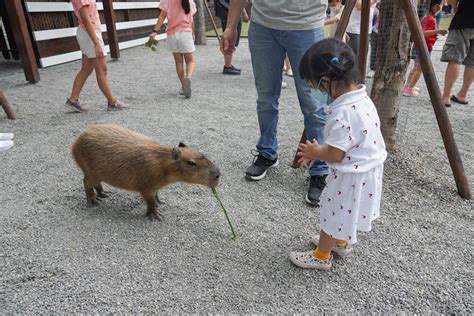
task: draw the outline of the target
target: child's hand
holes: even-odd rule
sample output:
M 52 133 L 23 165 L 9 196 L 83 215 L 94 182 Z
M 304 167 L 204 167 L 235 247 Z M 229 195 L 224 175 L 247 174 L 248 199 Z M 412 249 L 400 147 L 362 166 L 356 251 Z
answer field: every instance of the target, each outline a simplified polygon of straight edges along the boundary
M 300 143 L 298 147 L 299 151 L 298 150 L 297 156 L 301 158 L 297 161 L 301 166 L 305 166 L 310 167 L 314 161 L 315 160 L 319 158 L 318 152 L 322 146 L 318 143 L 316 139 L 313 139 L 313 143 L 306 139 L 306 143 Z
M 147 42 L 146 44 L 145 42 L 145 47 L 147 47 L 151 49 L 152 51 L 156 51 L 156 47 L 158 43 L 158 42 L 155 38 L 156 33 L 152 33 L 152 35 L 151 33 Z
M 96 44 L 98 45 L 95 45 L 95 50 L 96 58 L 103 58 L 104 56 L 103 50 L 100 44 Z
M 443 36 L 447 34 L 449 32 L 445 29 L 440 29 L 436 32 L 439 34 L 443 35 Z

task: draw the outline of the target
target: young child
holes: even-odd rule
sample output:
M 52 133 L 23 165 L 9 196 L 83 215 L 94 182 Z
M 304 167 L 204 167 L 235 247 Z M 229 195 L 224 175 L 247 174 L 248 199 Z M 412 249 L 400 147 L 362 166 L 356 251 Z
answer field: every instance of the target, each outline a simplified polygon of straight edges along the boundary
M 330 13 L 328 19 L 325 20 L 324 25 L 329 25 L 329 37 L 334 37 L 343 11 L 344 7 L 341 0 L 331 0 L 329 1 L 329 5 Z
M 154 40 L 165 19 L 168 19 L 167 30 L 166 28 L 168 48 L 173 54 L 175 62 L 177 75 L 181 83 L 181 87 L 180 94 L 182 94 L 187 98 L 191 98 L 191 78 L 193 73 L 194 67 L 193 53 L 195 49 L 193 37 L 193 16 L 196 12 L 196 6 L 193 0 L 161 0 L 159 6 L 161 12 L 155 27 L 149 36 L 150 40 Z M 186 70 L 184 71 L 183 58 L 186 65 Z
M 289 256 L 291 261 L 299 267 L 326 270 L 330 269 L 333 261 L 332 251 L 342 257 L 351 254 L 353 244 L 357 242 L 356 231 L 370 231 L 372 221 L 379 216 L 382 189 L 383 165 L 387 155 L 383 138 L 380 129 L 380 122 L 375 106 L 368 96 L 364 85 L 357 85 L 357 69 L 355 65 L 355 55 L 349 46 L 341 41 L 329 38 L 316 43 L 304 54 L 299 67 L 301 77 L 306 80 L 316 89 L 328 93 L 328 118 L 324 133 L 325 143 L 320 145 L 316 140 L 299 145 L 300 164 L 309 165 L 316 159 L 326 161 L 333 171 L 326 178 L 327 184 L 322 193 L 320 200 L 320 234 L 312 240 L 317 247 L 313 250 L 304 252 L 291 252 Z
M 430 54 L 437 39 L 437 34 L 446 35 L 448 30 L 442 29 L 437 29 L 436 18 L 435 20 L 436 15 L 440 12 L 442 8 L 441 6 L 442 0 L 431 0 L 429 10 L 426 15 L 421 20 L 421 25 L 424 32 L 425 40 Z M 407 81 L 403 89 L 403 95 L 409 97 L 414 96 L 414 97 L 418 96 L 418 89 L 416 85 L 422 74 L 421 66 L 417 58 L 415 56 L 415 63 L 413 68 L 409 74 Z
M 90 74 L 95 70 L 98 84 L 102 92 L 107 99 L 107 108 L 109 111 L 127 109 L 128 105 L 120 101 L 114 97 L 109 86 L 107 75 L 106 53 L 104 51 L 104 44 L 101 33 L 101 24 L 96 4 L 96 0 L 72 0 L 73 9 L 79 23 L 77 30 L 77 40 L 82 52 L 82 66 L 74 81 L 72 91 L 70 96 L 65 103 L 76 111 L 81 112 L 87 111 L 79 101 L 79 96 L 84 85 Z

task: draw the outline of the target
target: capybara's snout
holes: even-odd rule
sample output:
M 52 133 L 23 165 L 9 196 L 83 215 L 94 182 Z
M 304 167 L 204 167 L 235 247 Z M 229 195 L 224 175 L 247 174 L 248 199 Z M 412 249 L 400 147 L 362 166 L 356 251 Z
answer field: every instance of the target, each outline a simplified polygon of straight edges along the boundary
M 216 166 L 213 166 L 210 171 L 210 187 L 213 188 L 217 186 L 219 182 L 221 175 L 220 169 Z

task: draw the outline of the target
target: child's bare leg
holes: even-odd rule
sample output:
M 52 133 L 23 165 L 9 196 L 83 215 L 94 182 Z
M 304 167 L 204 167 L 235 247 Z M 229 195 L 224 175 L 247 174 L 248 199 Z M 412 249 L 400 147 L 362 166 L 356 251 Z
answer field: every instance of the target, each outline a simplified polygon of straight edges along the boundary
M 115 99 L 112 93 L 108 82 L 107 75 L 107 68 L 106 59 L 103 57 L 93 58 L 94 67 L 96 74 L 96 76 L 99 87 L 109 103 L 111 103 L 116 100 Z
M 414 87 L 420 78 L 422 74 L 422 71 L 421 66 L 419 62 L 416 62 L 411 74 L 411 80 L 409 83 L 410 88 Z
M 80 70 L 76 76 L 75 80 L 74 81 L 72 91 L 70 96 L 69 99 L 73 101 L 77 100 L 79 97 L 83 87 L 86 81 L 92 72 L 94 68 L 94 66 L 92 60 L 87 57 L 86 55 L 82 55 L 82 65 Z
M 320 232 L 320 238 L 318 243 L 318 247 L 321 252 L 328 253 L 331 251 L 336 244 L 336 240 L 326 233 L 321 229 Z
M 175 61 L 176 71 L 179 79 L 182 84 L 184 76 L 183 58 L 182 54 L 178 53 L 173 53 L 173 56 Z
M 192 79 L 191 78 L 193 74 L 194 68 L 195 67 L 194 62 L 193 53 L 187 53 L 183 54 L 186 65 L 186 77 L 190 79 Z
M 286 55 L 285 60 L 285 66 L 287 73 L 289 70 L 290 72 L 292 68 L 291 67 L 291 66 L 288 55 Z

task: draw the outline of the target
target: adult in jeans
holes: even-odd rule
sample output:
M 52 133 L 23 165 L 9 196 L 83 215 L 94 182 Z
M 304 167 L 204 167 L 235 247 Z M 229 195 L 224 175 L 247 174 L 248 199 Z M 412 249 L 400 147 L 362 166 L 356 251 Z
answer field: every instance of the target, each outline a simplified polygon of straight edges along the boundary
M 468 104 L 467 95 L 474 79 L 474 21 L 473 17 L 474 7 L 474 0 L 447 0 L 447 3 L 451 5 L 455 14 L 451 22 L 448 35 L 442 52 L 441 61 L 448 63 L 445 75 L 443 98 L 444 103 L 447 107 L 451 106 L 451 101 L 461 104 Z M 459 76 L 461 65 L 465 65 L 463 81 L 461 88 L 457 94 L 451 94 L 454 85 Z
M 314 43 L 323 39 L 323 27 L 326 16 L 327 0 L 301 0 L 297 2 L 284 0 L 253 0 L 251 20 L 248 37 L 257 94 L 257 112 L 260 129 L 260 136 L 256 146 L 258 154 L 251 165 L 246 171 L 246 178 L 250 180 L 259 180 L 265 177 L 268 168 L 278 166 L 278 154 L 277 129 L 279 113 L 279 100 L 282 84 L 282 70 L 286 52 L 287 53 L 294 73 L 294 79 L 300 107 L 304 117 L 304 122 L 308 139 L 323 143 L 323 130 L 325 126 L 327 115 L 325 111 L 327 99 L 322 102 L 318 100 L 318 96 L 323 99 L 321 94 L 310 88 L 307 82 L 301 79 L 298 70 L 300 61 L 307 49 Z M 222 35 L 221 50 L 224 54 L 233 51 L 237 26 L 246 0 L 231 0 L 227 22 L 227 27 Z M 325 177 L 329 172 L 329 168 L 324 161 L 316 161 L 309 170 L 311 179 L 306 201 L 313 205 L 318 205 L 320 194 L 325 185 Z

